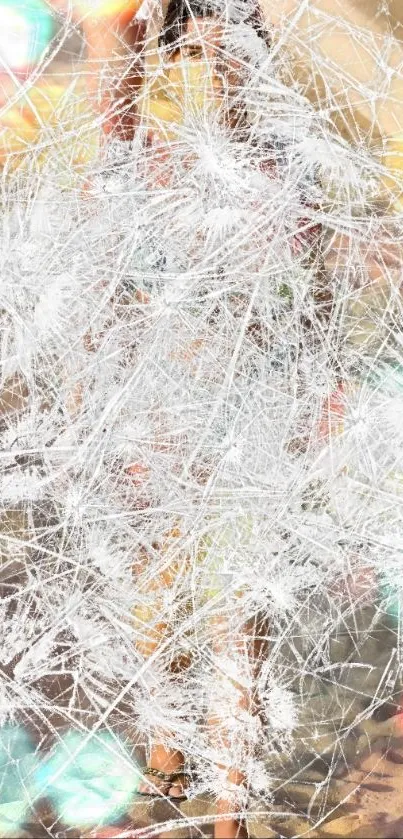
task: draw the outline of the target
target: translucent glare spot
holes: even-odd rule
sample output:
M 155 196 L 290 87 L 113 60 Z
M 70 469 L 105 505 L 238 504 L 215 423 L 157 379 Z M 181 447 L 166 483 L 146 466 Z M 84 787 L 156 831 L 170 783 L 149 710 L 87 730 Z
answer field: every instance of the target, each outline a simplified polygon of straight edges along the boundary
M 137 786 L 139 775 L 138 770 L 118 739 L 105 732 L 92 736 L 88 740 L 88 735 L 70 732 L 60 742 L 52 755 L 38 771 L 38 781 L 41 787 L 41 794 L 49 798 L 59 816 L 65 824 L 73 826 L 86 826 L 100 824 L 120 817 Z
M 90 15 L 99 18 L 113 18 L 117 16 L 130 19 L 141 5 L 141 0 L 79 0 L 77 7 L 80 13 L 84 16 Z
M 11 836 L 18 835 L 20 829 L 27 811 L 28 804 L 34 794 L 35 782 L 35 772 L 37 765 L 37 759 L 34 746 L 26 732 L 20 727 L 7 725 L 0 730 L 0 835 Z
M 386 615 L 390 618 L 393 623 L 398 624 L 402 613 L 403 603 L 403 593 L 401 588 L 398 583 L 397 583 L 385 578 L 380 586 L 379 592 L 382 599 L 382 608 Z
M 9 66 L 15 66 L 20 67 L 27 64 L 27 56 L 30 30 L 28 21 L 21 17 L 19 13 L 9 9 L 0 8 L 0 53 L 2 60 Z
M 17 72 L 25 69 L 39 61 L 41 56 L 52 38 L 53 28 L 53 18 L 47 7 L 39 0 L 26 0 L 17 4 L 12 0 L 0 0 L 0 53 L 1 71 L 10 69 Z

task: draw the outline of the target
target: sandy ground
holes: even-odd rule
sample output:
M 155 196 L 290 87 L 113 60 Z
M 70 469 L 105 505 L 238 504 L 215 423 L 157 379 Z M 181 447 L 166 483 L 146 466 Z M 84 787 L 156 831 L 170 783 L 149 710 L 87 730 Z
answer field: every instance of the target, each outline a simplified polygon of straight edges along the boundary
M 276 839 L 298 837 L 306 839 L 337 839 L 344 836 L 353 839 L 398 839 L 403 836 L 403 821 L 401 805 L 403 786 L 403 730 L 400 737 L 395 717 L 382 721 L 369 720 L 353 733 L 351 764 L 328 784 L 325 780 L 329 767 L 325 755 L 321 769 L 319 762 L 301 778 L 285 784 L 271 805 L 258 800 L 251 804 L 248 825 L 251 839 Z M 112 827 L 87 832 L 69 829 L 58 823 L 46 802 L 41 802 L 19 835 L 27 839 L 44 839 L 48 835 L 68 837 L 102 837 L 127 836 L 130 831 L 140 831 L 143 837 L 159 836 L 174 839 L 192 839 L 198 837 L 212 837 L 213 802 L 197 798 L 174 807 L 168 803 L 135 797 L 120 822 Z

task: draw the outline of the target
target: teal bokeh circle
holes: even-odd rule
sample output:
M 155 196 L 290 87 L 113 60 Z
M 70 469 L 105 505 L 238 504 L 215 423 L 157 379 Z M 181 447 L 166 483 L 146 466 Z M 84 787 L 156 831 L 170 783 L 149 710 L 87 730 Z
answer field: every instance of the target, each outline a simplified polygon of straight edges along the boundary
M 44 52 L 52 39 L 55 29 L 55 24 L 53 14 L 42 0 L 0 0 L 0 57 L 1 61 L 0 72 L 7 72 L 8 68 L 15 72 L 23 72 L 39 62 Z
M 125 811 L 137 788 L 140 774 L 138 769 L 118 738 L 105 731 L 92 734 L 68 731 L 54 748 L 53 754 L 49 756 L 38 770 L 37 782 L 42 794 L 50 800 L 60 819 L 67 825 L 77 828 L 108 824 L 120 818 Z

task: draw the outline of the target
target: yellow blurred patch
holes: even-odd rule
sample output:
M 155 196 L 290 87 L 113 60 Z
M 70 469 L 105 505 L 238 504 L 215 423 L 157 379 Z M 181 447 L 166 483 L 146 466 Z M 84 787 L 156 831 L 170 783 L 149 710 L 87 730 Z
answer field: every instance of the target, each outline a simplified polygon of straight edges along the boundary
M 34 155 L 37 167 L 41 169 L 51 157 L 57 160 L 57 174 L 62 183 L 70 184 L 73 175 L 81 173 L 96 158 L 99 146 L 100 129 L 88 104 L 83 85 L 78 81 L 66 86 L 44 79 L 19 98 L 18 102 L 5 109 L 0 118 L 0 166 L 6 166 L 11 171 L 27 165 Z
M 105 18 L 121 18 L 131 20 L 141 6 L 142 0 L 80 0 L 75 5 L 81 15 L 87 17 L 99 20 Z
M 387 139 L 384 152 L 383 163 L 387 171 L 382 180 L 382 184 L 392 196 L 392 204 L 395 211 L 400 213 L 403 212 L 403 133 Z

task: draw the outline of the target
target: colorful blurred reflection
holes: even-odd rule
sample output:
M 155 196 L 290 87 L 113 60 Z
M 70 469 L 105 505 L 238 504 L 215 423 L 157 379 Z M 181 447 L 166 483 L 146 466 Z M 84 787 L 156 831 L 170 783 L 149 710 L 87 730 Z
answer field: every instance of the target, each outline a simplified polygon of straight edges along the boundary
M 403 589 L 399 582 L 393 582 L 386 577 L 382 578 L 380 582 L 379 593 L 381 601 L 381 607 L 386 616 L 388 616 L 392 623 L 397 627 L 401 625 L 401 617 L 403 613 Z
M 7 72 L 11 70 L 13 74 L 23 73 L 39 62 L 54 33 L 54 21 L 52 13 L 42 0 L 0 0 L 0 72 Z
M 118 19 L 123 22 L 127 22 L 131 21 L 141 5 L 142 0 L 76 0 L 74 6 L 80 17 L 93 19 L 109 19 L 114 20 Z
M 0 835 L 5 836 L 17 836 L 24 821 L 29 804 L 35 797 L 38 760 L 34 745 L 29 736 L 22 727 L 7 725 L 0 729 Z
M 137 787 L 140 774 L 138 769 L 120 741 L 106 731 L 92 735 L 85 733 L 68 732 L 61 740 L 54 752 L 37 770 L 37 781 L 41 789 L 41 796 L 46 796 L 51 802 L 59 818 L 67 825 L 77 827 L 87 827 L 111 822 L 120 818 L 124 812 Z
M 54 84 L 50 79 L 42 78 L 14 103 L 0 109 L 0 168 L 7 167 L 8 172 L 30 165 L 35 160 L 34 170 L 29 170 L 38 172 L 53 160 L 53 177 L 57 177 L 59 184 L 74 188 L 74 180 L 95 158 L 98 152 L 100 130 L 86 97 L 86 93 L 81 79 L 78 75 L 66 87 L 60 84 Z

